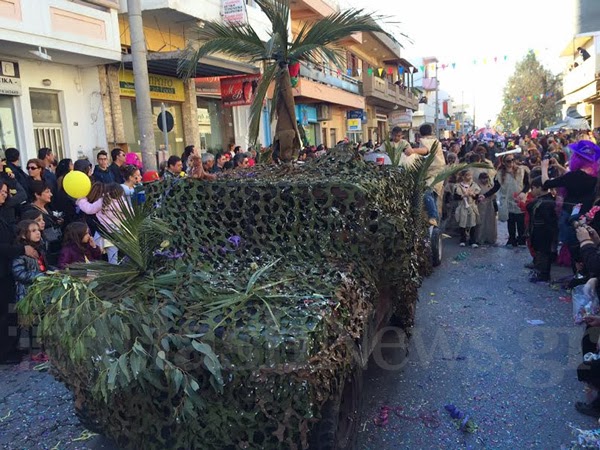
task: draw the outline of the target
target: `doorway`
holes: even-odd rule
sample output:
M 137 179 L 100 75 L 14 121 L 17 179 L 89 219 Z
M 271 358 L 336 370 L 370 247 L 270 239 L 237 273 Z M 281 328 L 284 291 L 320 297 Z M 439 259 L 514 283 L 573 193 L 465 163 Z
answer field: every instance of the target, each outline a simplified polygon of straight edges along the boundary
M 18 149 L 17 140 L 16 126 L 13 103 L 13 96 L 8 96 L 0 95 L 0 148 L 4 150 L 13 147 Z

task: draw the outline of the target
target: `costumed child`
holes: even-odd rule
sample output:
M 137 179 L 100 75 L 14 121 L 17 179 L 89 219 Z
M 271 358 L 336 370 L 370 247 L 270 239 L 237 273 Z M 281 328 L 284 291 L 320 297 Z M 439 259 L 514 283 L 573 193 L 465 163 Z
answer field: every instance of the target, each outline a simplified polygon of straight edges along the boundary
M 467 168 L 458 173 L 457 180 L 454 193 L 455 197 L 459 202 L 455 212 L 455 217 L 460 230 L 460 246 L 463 247 L 469 244 L 474 248 L 478 247 L 476 239 L 476 229 L 479 219 L 479 212 L 477 207 L 476 200 L 480 193 L 480 189 L 478 185 L 473 182 L 471 173 Z
M 62 246 L 58 261 L 58 265 L 60 269 L 64 269 L 68 266 L 74 263 L 90 262 L 101 258 L 102 252 L 99 247 L 92 238 L 88 227 L 86 223 L 77 221 L 69 224 L 66 228 Z
M 555 209 L 555 201 L 551 193 L 544 189 L 541 177 L 536 177 L 531 182 L 531 193 L 535 199 L 527 205 L 527 209 L 529 216 L 529 237 L 532 248 L 534 252 L 533 269 L 529 279 L 530 282 L 550 281 L 550 273 L 551 267 L 554 257 L 554 252 L 558 231 L 558 220 Z
M 493 185 L 488 171 L 481 171 L 478 176 L 477 183 L 480 189 L 479 201 L 477 207 L 479 214 L 479 226 L 477 227 L 476 242 L 480 244 L 495 245 L 497 240 L 497 220 L 496 216 L 497 208 L 495 195 L 486 198 L 485 194 L 492 189 Z

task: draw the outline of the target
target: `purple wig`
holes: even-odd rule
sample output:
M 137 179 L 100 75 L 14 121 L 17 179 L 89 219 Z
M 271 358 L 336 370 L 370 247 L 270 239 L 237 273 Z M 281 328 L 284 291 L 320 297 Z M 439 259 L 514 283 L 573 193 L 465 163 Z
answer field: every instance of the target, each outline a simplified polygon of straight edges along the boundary
M 584 140 L 568 145 L 573 152 L 569 162 L 569 171 L 583 170 L 591 175 L 596 176 L 598 175 L 600 152 L 600 147 L 590 141 Z

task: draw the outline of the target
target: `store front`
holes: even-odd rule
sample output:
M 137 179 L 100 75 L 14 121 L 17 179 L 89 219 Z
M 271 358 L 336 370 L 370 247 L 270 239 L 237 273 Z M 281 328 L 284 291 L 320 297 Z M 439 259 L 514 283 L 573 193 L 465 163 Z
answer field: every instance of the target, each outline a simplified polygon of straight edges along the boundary
M 164 135 L 159 129 L 157 123 L 162 106 L 173 115 L 174 127 L 168 134 L 168 155 L 182 155 L 185 145 L 183 123 L 182 105 L 185 100 L 184 85 L 182 80 L 177 78 L 159 75 L 149 74 L 155 144 L 156 142 L 157 150 L 164 151 L 166 146 Z M 124 70 L 119 71 L 120 101 L 126 142 L 123 149 L 129 152 L 141 152 L 141 143 L 138 137 L 140 136 L 137 115 L 133 72 Z

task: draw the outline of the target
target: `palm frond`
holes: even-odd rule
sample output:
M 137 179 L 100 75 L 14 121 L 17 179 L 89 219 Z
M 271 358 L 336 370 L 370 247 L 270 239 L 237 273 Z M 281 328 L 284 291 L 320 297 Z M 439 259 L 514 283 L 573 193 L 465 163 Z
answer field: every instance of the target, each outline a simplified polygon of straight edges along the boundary
M 270 111 L 270 121 L 271 123 L 275 120 L 277 112 L 277 105 L 280 98 L 281 70 L 288 70 L 279 68 L 276 72 L 274 78 L 274 84 L 273 95 L 271 100 Z
M 142 272 L 147 270 L 154 252 L 159 249 L 160 245 L 171 232 L 166 222 L 156 217 L 152 217 L 153 207 L 149 202 L 132 207 L 122 198 L 109 206 L 109 211 L 114 217 L 114 227 L 100 226 L 100 232 L 103 237 L 109 240 Z
M 198 40 L 190 40 L 178 63 L 178 73 L 185 78 L 189 78 L 194 74 L 198 61 L 203 57 L 216 53 L 220 53 L 253 62 L 268 59 L 265 46 L 253 28 L 247 24 L 225 24 L 207 20 L 202 27 L 194 28 Z M 198 47 L 197 41 L 203 41 Z
M 292 60 L 301 60 L 304 54 L 318 48 L 324 48 L 329 45 L 334 44 L 351 35 L 358 32 L 384 32 L 380 26 L 375 22 L 370 14 L 365 14 L 362 9 L 349 9 L 343 11 L 337 12 L 317 21 L 302 29 L 303 33 L 298 35 L 291 45 L 288 56 Z
M 439 183 L 444 181 L 450 177 L 457 174 L 464 169 L 477 168 L 489 169 L 493 169 L 493 167 L 487 164 L 483 163 L 461 163 L 453 165 L 447 166 L 428 183 L 430 186 L 434 186 Z
M 287 60 L 288 41 L 290 41 L 288 33 L 288 23 L 290 16 L 290 11 L 289 0 L 255 0 L 256 3 L 269 20 L 272 26 L 272 36 L 278 35 L 281 53 L 277 59 L 283 60 Z
M 274 63 L 265 68 L 257 89 L 255 97 L 250 107 L 249 137 L 251 145 L 255 145 L 258 138 L 260 127 L 260 122 L 262 115 L 263 104 L 269 87 L 275 76 L 278 70 L 280 70 L 278 64 Z

